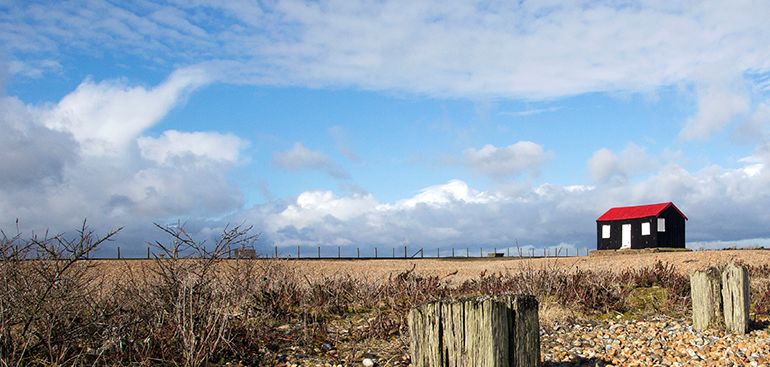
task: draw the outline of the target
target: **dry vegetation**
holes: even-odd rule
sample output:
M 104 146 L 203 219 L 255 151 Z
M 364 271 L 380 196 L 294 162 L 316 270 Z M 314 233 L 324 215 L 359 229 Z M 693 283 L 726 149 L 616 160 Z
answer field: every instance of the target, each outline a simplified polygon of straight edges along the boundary
M 94 261 L 86 256 L 116 232 L 98 237 L 84 225 L 74 240 L 58 235 L 27 239 L 3 235 L 0 241 L 0 366 L 52 365 L 174 365 L 197 366 L 232 364 L 249 365 L 273 365 L 291 355 L 310 360 L 349 364 L 367 351 L 392 358 L 392 365 L 399 364 L 409 340 L 405 318 L 409 309 L 426 301 L 461 294 L 527 293 L 536 295 L 541 304 L 541 324 L 546 327 L 555 320 L 660 314 L 686 316 L 690 308 L 688 271 L 733 260 L 751 267 L 752 285 L 752 308 L 757 315 L 770 313 L 770 265 L 765 251 L 718 251 L 672 254 L 631 255 L 626 257 L 492 260 L 375 260 L 369 261 L 245 260 L 225 259 L 229 249 L 251 244 L 257 239 L 244 227 L 227 228 L 215 244 L 196 243 L 182 228 L 160 228 L 170 240 L 153 244 L 165 256 L 150 260 Z

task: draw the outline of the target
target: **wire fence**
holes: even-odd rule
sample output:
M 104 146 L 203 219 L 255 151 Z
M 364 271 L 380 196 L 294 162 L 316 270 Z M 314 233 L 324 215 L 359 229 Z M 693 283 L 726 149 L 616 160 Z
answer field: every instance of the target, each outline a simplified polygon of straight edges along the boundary
M 313 248 L 296 246 L 296 252 L 276 246 L 274 248 L 258 253 L 255 249 L 231 249 L 228 253 L 229 258 L 253 259 L 266 258 L 303 259 L 427 259 L 447 258 L 451 259 L 478 258 L 541 258 L 589 256 L 590 249 L 558 247 L 543 248 L 539 249 L 531 248 L 523 249 L 510 247 L 501 249 L 495 248 L 473 247 L 455 248 L 435 248 L 427 249 L 423 247 L 367 247 L 363 249 L 356 247 L 354 255 L 352 252 L 353 248 L 340 246 L 336 247 L 320 246 Z M 115 257 L 105 256 L 105 251 L 101 251 L 95 258 L 102 259 L 150 259 L 167 257 L 167 254 L 156 254 L 151 247 L 147 247 L 146 257 L 128 256 L 121 256 L 121 249 L 117 246 Z

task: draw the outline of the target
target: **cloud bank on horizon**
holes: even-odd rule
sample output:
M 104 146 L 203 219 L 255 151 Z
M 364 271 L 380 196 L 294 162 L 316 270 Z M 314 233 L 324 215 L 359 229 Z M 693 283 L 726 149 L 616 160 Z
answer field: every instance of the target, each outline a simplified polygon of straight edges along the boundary
M 118 240 L 126 253 L 141 255 L 146 242 L 158 239 L 152 223 L 188 222 L 187 229 L 205 238 L 230 223 L 245 223 L 262 232 L 258 245 L 293 253 L 293 247 L 443 247 L 551 247 L 594 248 L 596 218 L 609 207 L 672 201 L 688 215 L 688 246 L 766 245 L 770 234 L 770 50 L 770 4 L 761 1 L 637 2 L 458 2 L 234 1 L 210 2 L 7 2 L 0 5 L 0 79 L 4 93 L 0 99 L 0 228 L 14 232 L 17 217 L 21 232 L 73 231 L 85 217 L 99 231 L 125 226 Z

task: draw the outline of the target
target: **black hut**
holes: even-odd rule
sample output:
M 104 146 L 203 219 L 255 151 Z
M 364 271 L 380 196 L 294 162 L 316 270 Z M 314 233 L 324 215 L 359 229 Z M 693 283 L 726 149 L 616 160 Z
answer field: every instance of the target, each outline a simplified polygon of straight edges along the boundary
M 666 203 L 612 208 L 597 219 L 597 250 L 660 248 L 685 248 L 685 222 L 687 218 L 672 202 Z

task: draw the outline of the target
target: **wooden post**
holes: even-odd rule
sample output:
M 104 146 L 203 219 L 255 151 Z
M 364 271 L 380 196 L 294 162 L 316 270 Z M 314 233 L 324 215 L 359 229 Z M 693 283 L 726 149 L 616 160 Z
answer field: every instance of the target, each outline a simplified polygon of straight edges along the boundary
M 297 259 L 301 258 L 300 257 L 300 246 L 297 246 Z
M 749 324 L 749 286 L 748 269 L 744 266 L 737 266 L 732 263 L 728 263 L 722 270 L 721 278 L 722 284 L 722 296 L 724 315 L 724 319 L 726 330 L 732 332 L 740 334 L 744 334 L 748 332 Z
M 693 329 L 700 331 L 707 329 L 721 329 L 723 326 L 723 318 L 721 300 L 721 274 L 717 268 L 710 268 L 704 271 L 695 271 L 690 275 L 691 295 L 693 310 Z
M 375 260 L 378 256 L 377 251 L 377 247 L 374 247 L 374 250 Z
M 357 258 L 360 258 L 360 248 L 357 247 Z
M 147 247 L 147 259 L 150 259 L 150 249 L 151 248 Z
M 117 250 L 117 259 L 120 259 L 121 258 L 120 253 L 120 248 L 118 245 Z
M 317 251 L 317 256 L 319 260 L 321 257 L 321 253 L 320 246 L 318 246 Z
M 408 257 L 407 252 L 407 246 L 404 246 L 404 258 L 407 258 Z
M 730 263 L 721 268 L 710 268 L 705 271 L 696 271 L 691 276 L 691 295 L 693 307 L 693 328 L 699 331 L 707 329 L 723 329 L 729 332 L 744 334 L 749 331 L 749 304 L 750 300 L 748 270 L 745 266 L 737 266 Z
M 538 312 L 538 303 L 534 296 L 508 294 L 497 296 L 468 296 L 432 302 L 413 309 L 409 312 L 409 327 L 411 339 L 410 349 L 412 365 L 416 367 L 479 367 L 483 366 L 500 367 L 534 367 L 540 365 L 540 346 Z

